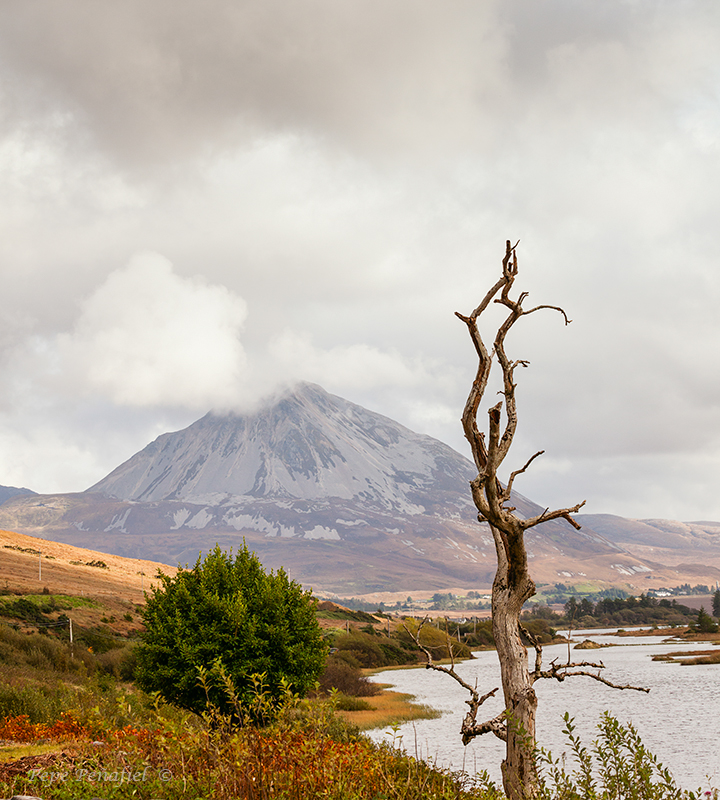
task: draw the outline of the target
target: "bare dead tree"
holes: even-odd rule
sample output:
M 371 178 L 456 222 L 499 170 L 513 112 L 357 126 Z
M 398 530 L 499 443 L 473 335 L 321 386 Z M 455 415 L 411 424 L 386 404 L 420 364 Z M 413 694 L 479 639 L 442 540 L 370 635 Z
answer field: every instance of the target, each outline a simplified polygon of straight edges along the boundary
M 541 677 L 558 680 L 583 675 L 617 689 L 649 690 L 634 686 L 613 684 L 601 675 L 602 662 L 570 661 L 560 664 L 553 661 L 547 670 L 542 667 L 542 649 L 536 638 L 520 624 L 522 605 L 535 594 L 535 585 L 529 573 L 524 536 L 526 530 L 549 520 L 564 519 L 577 530 L 581 526 L 570 516 L 578 511 L 585 503 L 552 511 L 548 509 L 526 520 L 513 513 L 516 509 L 510 505 L 513 484 L 544 451 L 533 454 L 521 468 L 511 472 L 507 485 L 503 486 L 496 475 L 508 453 L 516 433 L 517 419 L 514 373 L 518 366 L 527 367 L 528 361 L 510 359 L 506 354 L 505 341 L 508 333 L 519 319 L 542 309 L 555 310 L 568 325 L 570 321 L 562 308 L 550 305 L 539 305 L 528 309 L 522 308 L 528 292 L 521 292 L 514 301 L 510 296 L 518 270 L 516 248 L 508 240 L 502 264 L 502 275 L 470 315 L 455 314 L 466 324 L 478 358 L 478 368 L 462 416 L 464 432 L 470 445 L 478 475 L 470 484 L 479 521 L 489 523 L 496 549 L 497 567 L 492 589 L 492 627 L 500 665 L 505 707 L 501 714 L 484 722 L 477 722 L 477 714 L 482 704 L 497 692 L 497 688 L 482 695 L 458 675 L 450 647 L 451 667 L 435 664 L 429 650 L 420 643 L 420 633 L 425 620 L 412 635 L 427 657 L 426 667 L 447 673 L 470 693 L 469 708 L 461 727 L 462 742 L 466 744 L 475 737 L 490 732 L 506 742 L 506 757 L 502 764 L 503 785 L 507 796 L 513 800 L 535 797 L 538 791 L 538 777 L 535 755 L 535 721 L 538 700 L 533 686 Z M 502 399 L 488 410 L 488 437 L 478 429 L 477 416 L 494 361 L 499 365 L 503 381 Z M 478 320 L 492 302 L 503 306 L 509 311 L 496 333 L 490 352 L 478 329 Z M 535 655 L 533 668 L 528 667 L 528 652 L 521 636 L 531 642 Z

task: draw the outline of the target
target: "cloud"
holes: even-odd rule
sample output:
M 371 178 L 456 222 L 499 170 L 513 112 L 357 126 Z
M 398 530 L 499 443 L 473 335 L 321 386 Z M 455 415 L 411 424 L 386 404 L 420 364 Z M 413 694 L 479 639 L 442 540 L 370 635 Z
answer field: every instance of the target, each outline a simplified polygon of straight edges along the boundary
M 572 479 L 579 495 L 647 507 L 673 494 L 688 497 L 686 516 L 717 516 L 715 455 L 720 437 L 717 370 L 720 241 L 716 221 L 720 200 L 720 116 L 718 100 L 720 5 L 695 0 L 682 3 L 428 0 L 266 1 L 130 0 L 120 3 L 34 1 L 0 4 L 0 239 L 1 348 L 0 428 L 19 432 L 10 449 L 36 489 L 28 455 L 55 441 L 42 470 L 66 448 L 73 463 L 85 463 L 87 486 L 120 462 L 165 427 L 182 426 L 210 405 L 246 406 L 288 378 L 315 380 L 329 389 L 464 449 L 458 418 L 475 368 L 472 346 L 452 311 L 469 312 L 496 278 L 505 238 L 521 239 L 519 287 L 531 291 L 530 302 L 561 304 L 575 321 L 567 330 L 552 312 L 526 320 L 512 333 L 511 356 L 532 361 L 519 377 L 520 428 L 512 468 L 539 448 L 549 453 L 522 485 L 538 502 Z M 134 271 L 125 266 L 133 252 L 161 252 L 174 266 Z M 695 459 L 709 470 L 706 486 L 690 468 L 685 482 L 665 464 Z M 613 458 L 627 464 L 617 482 L 604 478 Z M 178 326 L 177 308 L 198 325 Z M 647 473 L 635 458 L 664 465 Z M 133 318 L 133 301 L 147 309 Z
M 159 254 L 145 253 L 134 257 L 124 268 L 112 272 L 98 289 L 84 301 L 79 317 L 72 333 L 60 335 L 57 340 L 58 354 L 63 370 L 80 379 L 88 392 L 95 392 L 122 406 L 178 406 L 199 409 L 233 402 L 237 397 L 242 376 L 247 367 L 247 358 L 239 338 L 247 313 L 245 301 L 224 287 L 210 284 L 200 278 L 184 278 L 174 274 L 170 261 Z
M 361 389 L 370 390 L 388 386 L 408 388 L 417 386 L 427 379 L 427 371 L 419 360 L 412 361 L 396 351 L 385 351 L 363 344 L 330 347 L 327 351 L 314 346 L 309 335 L 287 329 L 269 342 L 268 353 L 275 361 L 275 368 L 290 380 L 307 380 L 319 383 L 330 390 L 350 393 Z
M 498 95 L 498 68 L 502 66 L 503 40 L 497 36 L 496 1 L 479 4 L 463 0 L 450 0 L 440 7 L 430 0 L 399 0 L 391 4 L 378 0 L 312 0 L 290 4 L 281 0 L 217 1 L 210 8 L 200 0 L 156 0 L 151 4 L 138 0 L 102 6 L 87 0 L 68 0 L 62 6 L 40 1 L 21 8 L 7 4 L 0 11 L 0 37 L 6 68 L 26 75 L 24 90 L 6 80 L 9 117 L 44 119 L 46 126 L 60 114 L 69 115 L 86 140 L 125 164 L 167 162 L 207 146 L 219 147 L 268 130 L 302 130 L 331 136 L 366 149 L 403 151 L 415 145 L 424 149 L 471 142 L 480 113 L 474 99 Z

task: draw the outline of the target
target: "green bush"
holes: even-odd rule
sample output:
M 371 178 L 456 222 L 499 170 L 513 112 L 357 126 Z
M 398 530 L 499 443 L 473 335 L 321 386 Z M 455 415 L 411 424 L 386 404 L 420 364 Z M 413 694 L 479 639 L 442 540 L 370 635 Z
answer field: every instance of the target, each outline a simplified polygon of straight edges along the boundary
M 469 646 L 448 635 L 446 631 L 425 623 L 420 630 L 420 641 L 431 653 L 435 660 L 449 658 L 451 647 L 453 656 L 462 659 L 473 657 Z M 411 634 L 416 635 L 420 624 L 417 620 L 409 618 L 405 620 L 406 630 L 401 630 L 399 634 L 403 642 L 414 646 Z
M 538 618 L 539 619 L 523 620 L 523 626 L 542 644 L 546 644 L 552 642 L 555 636 L 556 632 L 549 624 L 546 619 Z
M 702 633 L 716 633 L 718 630 L 718 625 L 714 623 L 712 617 L 705 611 L 704 607 L 701 607 L 698 613 L 696 624 L 697 630 Z
M 36 633 L 24 633 L 17 631 L 6 625 L 0 625 L 0 662 L 9 666 L 28 665 L 41 670 L 51 670 L 57 672 L 63 672 L 76 671 L 83 668 L 81 660 L 71 658 L 68 644 L 56 638 Z
M 391 638 L 380 632 L 375 631 L 372 635 L 363 629 L 340 634 L 334 636 L 334 643 L 337 651 L 334 655 L 354 667 L 374 668 L 414 663 L 417 659 L 417 653 L 416 648 L 407 646 L 404 642 L 397 638 Z
M 343 694 L 338 694 L 335 699 L 335 710 L 353 711 L 370 710 L 373 708 L 367 701 L 355 696 L 350 696 Z
M 23 686 L 6 685 L 0 685 L 0 717 L 7 717 L 27 715 L 31 723 L 55 721 L 63 711 L 74 705 L 75 692 L 60 685 L 53 686 L 42 684 L 38 685 L 30 684 Z
M 180 569 L 175 577 L 161 576 L 161 585 L 152 590 L 143 613 L 146 629 L 137 650 L 136 680 L 144 690 L 158 692 L 165 700 L 199 713 L 211 702 L 229 711 L 227 692 L 222 685 L 226 677 L 233 683 L 239 704 L 249 708 L 256 683 L 252 677 L 261 675 L 268 691 L 277 699 L 289 688 L 296 693 L 303 695 L 313 686 L 323 667 L 327 650 L 315 614 L 315 600 L 281 569 L 276 573 L 266 573 L 256 555 L 243 546 L 234 558 L 217 547 L 202 561 L 200 557 L 192 569 Z M 198 680 L 201 670 L 206 670 L 205 685 L 200 685 Z
M 98 655 L 96 660 L 98 669 L 103 673 L 110 675 L 119 680 L 131 681 L 133 679 L 135 670 L 137 666 L 137 655 L 135 645 L 131 644 L 127 644 L 118 648 L 114 648 Z

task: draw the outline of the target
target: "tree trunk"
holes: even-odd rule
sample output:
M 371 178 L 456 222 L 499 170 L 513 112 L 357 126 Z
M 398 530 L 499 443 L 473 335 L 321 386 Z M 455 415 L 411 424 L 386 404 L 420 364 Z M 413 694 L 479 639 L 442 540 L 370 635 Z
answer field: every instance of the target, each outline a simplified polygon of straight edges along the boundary
M 501 766 L 505 793 L 512 800 L 533 798 L 537 795 L 538 779 L 534 750 L 537 697 L 533 687 L 533 678 L 528 669 L 528 652 L 521 639 L 519 618 L 524 602 L 535 593 L 535 587 L 527 572 L 526 558 L 522 558 L 520 565 L 509 564 L 506 552 L 507 536 L 491 525 L 497 549 L 498 567 L 493 585 L 492 600 L 492 617 L 493 633 L 501 670 L 501 678 L 507 716 L 506 757 Z M 518 532 L 523 552 L 522 532 Z M 514 566 L 520 566 L 518 571 Z

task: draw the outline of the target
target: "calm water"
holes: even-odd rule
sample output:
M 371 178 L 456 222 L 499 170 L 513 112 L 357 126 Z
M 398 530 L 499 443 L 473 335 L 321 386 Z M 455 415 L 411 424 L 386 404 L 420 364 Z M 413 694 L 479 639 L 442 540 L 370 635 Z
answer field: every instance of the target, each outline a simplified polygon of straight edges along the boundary
M 558 756 L 568 748 L 562 733 L 564 712 L 569 712 L 584 743 L 588 746 L 597 734 L 597 724 L 603 711 L 608 710 L 623 723 L 631 722 L 637 729 L 646 745 L 673 774 L 682 787 L 695 789 L 702 785 L 720 786 L 720 665 L 683 666 L 651 661 L 651 655 L 684 650 L 711 649 L 712 645 L 705 643 L 661 643 L 655 638 L 640 637 L 620 638 L 602 633 L 591 638 L 616 645 L 599 650 L 573 651 L 572 660 L 602 661 L 606 665 L 605 677 L 615 683 L 639 685 L 650 688 L 650 693 L 613 689 L 586 677 L 576 677 L 562 682 L 542 680 L 534 684 L 539 700 L 537 731 L 538 743 Z M 486 769 L 498 784 L 505 744 L 489 733 L 477 738 L 464 748 L 458 732 L 467 706 L 463 705 L 468 694 L 450 677 L 434 671 L 419 668 L 382 672 L 371 678 L 416 696 L 416 702 L 429 705 L 444 713 L 436 720 L 421 720 L 401 726 L 402 745 L 407 751 L 445 766 L 472 772 Z M 500 685 L 496 652 L 476 652 L 476 658 L 457 665 L 457 672 L 469 683 L 476 681 L 481 693 Z M 490 719 L 502 711 L 502 701 L 491 697 L 479 710 L 478 720 Z M 544 647 L 544 666 L 554 659 L 567 660 L 567 645 Z M 390 738 L 387 728 L 369 733 L 376 741 Z M 589 637 L 590 631 L 573 634 L 578 641 Z

